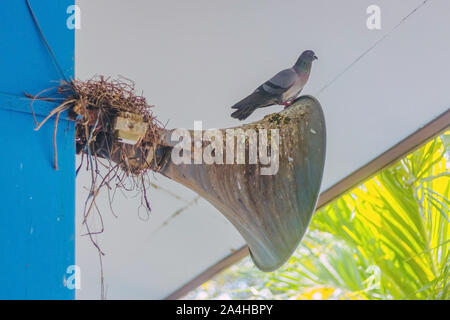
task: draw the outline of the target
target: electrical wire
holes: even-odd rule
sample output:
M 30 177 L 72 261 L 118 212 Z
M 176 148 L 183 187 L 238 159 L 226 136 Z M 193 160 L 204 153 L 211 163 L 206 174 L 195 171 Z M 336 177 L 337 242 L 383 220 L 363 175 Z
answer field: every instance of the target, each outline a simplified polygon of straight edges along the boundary
M 413 10 L 406 16 L 395 26 L 386 34 L 378 40 L 371 46 L 361 54 L 349 65 L 316 93 L 316 96 L 320 95 L 320 94 L 335 82 L 349 70 L 365 56 L 371 51 L 376 48 L 379 44 L 387 38 L 394 32 L 410 17 L 419 10 L 427 3 L 431 0 L 425 0 Z
M 46 39 L 44 34 L 35 15 L 29 2 L 29 0 L 26 0 L 26 3 L 31 16 L 37 29 L 38 29 L 40 36 L 44 43 L 55 65 L 63 79 L 68 83 L 70 83 L 69 82 L 57 60 L 55 55 L 48 42 Z

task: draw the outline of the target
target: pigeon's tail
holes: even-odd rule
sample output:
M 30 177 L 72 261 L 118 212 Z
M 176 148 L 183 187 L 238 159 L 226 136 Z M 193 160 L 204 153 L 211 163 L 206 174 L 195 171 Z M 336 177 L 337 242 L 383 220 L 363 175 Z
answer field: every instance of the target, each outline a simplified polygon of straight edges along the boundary
M 237 110 L 231 114 L 232 117 L 240 120 L 244 120 L 254 112 L 258 108 L 266 107 L 277 103 L 277 97 L 271 95 L 258 88 L 255 92 L 250 95 L 234 105 L 232 108 Z
M 236 118 L 240 120 L 244 120 L 245 119 L 253 113 L 258 107 L 259 106 L 251 105 L 244 105 L 240 107 L 237 110 L 231 114 L 231 117 Z

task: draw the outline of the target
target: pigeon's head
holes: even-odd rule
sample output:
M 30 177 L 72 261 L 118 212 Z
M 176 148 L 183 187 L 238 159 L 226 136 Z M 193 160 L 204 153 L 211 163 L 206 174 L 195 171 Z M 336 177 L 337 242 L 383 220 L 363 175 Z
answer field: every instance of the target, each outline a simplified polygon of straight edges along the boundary
M 314 51 L 310 50 L 305 50 L 301 55 L 299 59 L 300 60 L 308 62 L 311 62 L 318 59 L 319 58 L 315 55 Z

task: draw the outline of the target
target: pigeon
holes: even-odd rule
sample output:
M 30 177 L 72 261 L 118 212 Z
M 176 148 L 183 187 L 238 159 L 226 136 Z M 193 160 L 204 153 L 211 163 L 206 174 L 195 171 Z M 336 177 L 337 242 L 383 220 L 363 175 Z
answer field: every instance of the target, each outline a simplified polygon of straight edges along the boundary
M 260 86 L 251 94 L 234 105 L 232 108 L 237 110 L 231 114 L 232 117 L 240 120 L 244 120 L 253 113 L 255 109 L 275 105 L 283 105 L 287 108 L 300 93 L 308 80 L 311 70 L 312 62 L 318 58 L 312 50 L 307 50 L 302 53 L 293 67 L 281 71 L 269 80 Z

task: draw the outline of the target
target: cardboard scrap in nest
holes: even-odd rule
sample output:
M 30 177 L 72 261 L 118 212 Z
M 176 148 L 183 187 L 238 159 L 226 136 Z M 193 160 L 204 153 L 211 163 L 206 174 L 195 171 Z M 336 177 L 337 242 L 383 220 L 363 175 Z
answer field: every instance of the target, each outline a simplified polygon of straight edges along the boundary
M 144 122 L 142 117 L 138 115 L 127 112 L 120 112 L 116 118 L 114 124 L 114 129 L 117 135 L 118 141 L 129 144 L 133 145 L 137 144 L 142 141 L 145 135 L 148 128 L 148 123 Z

